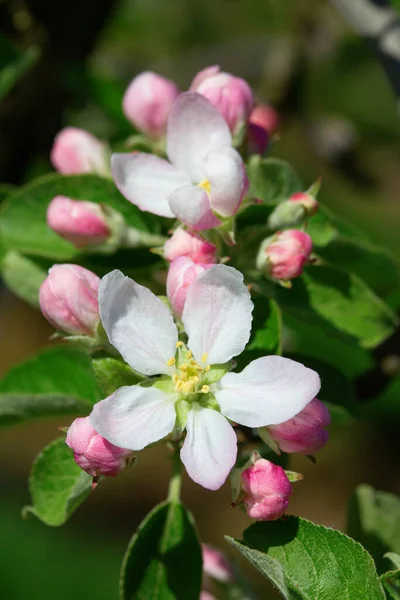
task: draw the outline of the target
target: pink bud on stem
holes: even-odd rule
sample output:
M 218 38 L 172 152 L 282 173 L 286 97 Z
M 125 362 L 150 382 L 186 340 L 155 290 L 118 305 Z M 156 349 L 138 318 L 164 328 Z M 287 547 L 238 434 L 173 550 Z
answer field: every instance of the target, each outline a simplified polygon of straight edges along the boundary
M 216 248 L 214 244 L 212 244 L 198 235 L 187 231 L 182 228 L 178 228 L 164 246 L 164 256 L 166 260 L 171 261 L 181 256 L 185 256 L 196 263 L 206 263 L 210 264 L 216 262 Z
M 61 173 L 67 175 L 90 173 L 95 173 L 99 175 L 109 177 L 110 175 L 110 163 L 108 151 L 106 145 L 90 133 L 84 130 L 73 127 L 66 127 L 59 132 L 54 141 L 50 157 L 54 168 Z
M 273 279 L 283 281 L 292 279 L 301 275 L 304 265 L 309 262 L 312 249 L 312 239 L 307 233 L 293 229 L 277 233 L 267 239 L 262 243 L 258 254 L 256 263 L 259 270 Z
M 173 260 L 170 265 L 167 277 L 167 295 L 173 310 L 177 316 L 181 317 L 182 315 L 187 293 L 190 286 L 199 275 L 214 265 L 210 264 L 203 264 L 195 263 L 184 255 Z

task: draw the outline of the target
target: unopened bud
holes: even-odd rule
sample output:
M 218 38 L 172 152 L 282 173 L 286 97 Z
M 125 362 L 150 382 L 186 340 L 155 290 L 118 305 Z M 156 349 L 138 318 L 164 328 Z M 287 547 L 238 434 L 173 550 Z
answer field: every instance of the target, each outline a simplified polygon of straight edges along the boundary
M 226 121 L 233 135 L 247 122 L 253 103 L 253 95 L 250 87 L 245 80 L 225 72 L 221 72 L 215 67 L 208 67 L 196 75 L 191 85 L 190 91 L 194 91 L 204 96 L 222 115 Z
M 292 194 L 286 201 L 279 203 L 269 217 L 268 221 L 268 225 L 271 230 L 283 229 L 284 228 L 299 226 L 309 217 L 315 214 L 318 209 L 318 203 L 316 196 L 320 187 L 319 179 L 307 192 L 300 192 Z
M 292 493 L 292 487 L 286 474 L 283 468 L 263 458 L 258 458 L 253 465 L 243 471 L 241 475 L 242 489 L 244 495 L 242 499 L 249 517 L 262 521 L 267 521 L 276 520 L 284 514 L 288 506 L 289 498 Z
M 66 443 L 73 451 L 75 461 L 81 469 L 94 477 L 101 475 L 108 476 L 115 476 L 126 467 L 128 462 L 132 459 L 133 453 L 131 450 L 120 448 L 112 444 L 96 432 L 89 422 L 89 417 L 77 418 L 69 427 L 66 439 Z
M 231 565 L 225 555 L 214 547 L 202 543 L 203 572 L 206 576 L 217 581 L 225 583 L 232 582 L 235 580 L 235 575 Z
M 133 79 L 126 91 L 123 100 L 123 111 L 127 118 L 141 131 L 150 137 L 156 140 L 161 138 L 165 135 L 168 118 L 172 105 L 179 93 L 177 86 L 171 81 L 153 72 L 143 72 Z
M 269 105 L 263 104 L 255 107 L 252 110 L 248 120 L 248 141 L 249 153 L 262 154 L 266 151 L 271 136 L 278 128 L 280 122 L 278 113 L 275 108 Z
M 312 239 L 307 233 L 293 229 L 281 232 L 278 232 L 274 235 L 266 239 L 261 245 L 257 258 L 257 267 L 259 270 L 273 279 L 284 281 L 297 277 L 302 273 L 304 265 L 309 262 L 312 249 Z
M 187 231 L 182 228 L 178 228 L 164 246 L 164 256 L 166 260 L 171 261 L 180 256 L 185 256 L 196 263 L 206 263 L 210 264 L 216 262 L 216 247 L 212 244 L 198 235 Z
M 98 289 L 100 282 L 100 278 L 92 272 L 80 266 L 73 264 L 62 264 L 53 266 L 49 271 L 49 275 L 40 287 L 39 300 L 41 310 L 46 319 L 56 328 L 72 335 L 84 335 L 94 337 L 100 318 L 98 304 Z
M 61 130 L 55 138 L 50 157 L 54 168 L 61 173 L 67 175 L 90 173 L 95 173 L 99 175 L 109 177 L 110 175 L 110 162 L 109 153 L 105 144 L 88 132 L 78 128 L 68 127 Z
M 203 264 L 195 263 L 187 257 L 181 256 L 172 261 L 170 265 L 167 277 L 167 295 L 172 307 L 174 313 L 180 317 L 182 314 L 188 290 L 190 286 L 199 275 L 214 265 L 210 264 Z
M 328 440 L 328 433 L 325 429 L 329 426 L 331 419 L 330 414 L 327 408 L 322 402 L 315 398 L 298 414 L 291 419 L 278 425 L 272 425 L 265 428 L 271 437 L 283 452 L 292 453 L 299 453 L 311 455 L 325 446 Z M 260 435 L 262 438 L 262 430 L 260 429 Z

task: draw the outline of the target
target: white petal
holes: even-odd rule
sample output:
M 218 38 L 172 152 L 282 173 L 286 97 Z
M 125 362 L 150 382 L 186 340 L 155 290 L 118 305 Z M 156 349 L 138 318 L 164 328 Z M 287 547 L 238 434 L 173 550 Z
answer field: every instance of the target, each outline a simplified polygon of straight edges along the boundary
M 132 153 L 130 154 L 114 154 L 111 161 L 113 178 L 117 187 L 126 198 L 142 210 L 166 217 L 173 217 L 168 201 L 169 194 L 176 189 L 190 183 L 190 179 L 184 172 L 180 171 L 166 161 L 156 156 L 144 153 Z
M 216 265 L 200 275 L 191 285 L 188 292 L 182 318 L 188 337 L 188 345 L 197 361 L 201 361 L 204 354 L 207 354 L 207 364 L 213 364 L 224 363 L 242 352 L 250 336 L 253 306 L 248 289 L 243 282 L 243 275 L 234 268 L 223 265 Z
M 218 111 L 203 97 L 198 94 L 189 92 L 181 94 L 174 103 L 169 118 L 167 130 L 167 153 L 169 158 L 174 165 L 188 174 L 194 183 L 200 183 L 204 176 L 201 164 L 203 160 L 210 151 L 217 150 L 232 144 L 232 140 L 228 125 Z
M 166 393 L 154 387 L 144 388 L 137 386 L 126 386 L 119 389 L 109 397 L 95 405 L 90 416 L 90 423 L 98 433 L 111 443 L 117 446 L 133 450 L 140 450 L 148 445 L 161 439 L 171 432 L 174 426 L 176 417 L 174 403 L 177 397 Z
M 240 373 L 229 373 L 220 380 L 220 389 L 214 393 L 222 413 L 231 420 L 249 427 L 257 427 L 281 423 L 290 419 L 300 412 L 317 394 L 320 388 L 320 378 L 316 372 L 295 361 L 278 356 L 267 356 L 253 361 Z
M 210 201 L 207 192 L 201 188 L 193 185 L 189 185 L 178 189 L 169 196 L 169 204 L 174 215 L 183 223 L 192 229 L 203 230 L 216 227 L 222 223 L 211 212 Z
M 197 483 L 208 489 L 213 490 L 219 489 L 225 481 L 236 461 L 237 449 L 237 440 L 235 432 L 224 416 L 214 410 L 201 407 L 195 403 L 189 413 L 186 426 L 187 436 L 180 453 L 181 459 L 190 477 Z
M 232 148 L 227 148 L 222 151 L 214 151 L 209 153 L 206 157 L 203 163 L 205 177 L 208 181 L 210 185 L 210 202 L 213 210 L 225 217 L 233 216 L 236 213 L 249 185 L 244 164 L 238 152 Z
M 99 304 L 101 320 L 110 342 L 120 353 L 126 362 L 134 369 L 146 375 L 171 374 L 171 368 L 166 364 L 169 359 L 175 356 L 178 333 L 171 314 L 166 305 L 149 290 L 125 276 L 118 270 L 114 270 L 102 279 L 99 289 Z

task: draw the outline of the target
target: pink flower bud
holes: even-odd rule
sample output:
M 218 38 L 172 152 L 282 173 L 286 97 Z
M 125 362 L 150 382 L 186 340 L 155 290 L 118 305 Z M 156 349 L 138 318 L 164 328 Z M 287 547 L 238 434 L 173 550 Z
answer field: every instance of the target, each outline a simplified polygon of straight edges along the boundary
M 269 521 L 277 519 L 284 514 L 288 506 L 290 496 L 292 492 L 292 487 L 284 470 L 279 466 L 265 459 L 260 458 L 251 466 L 243 471 L 241 475 L 242 485 L 242 490 L 245 495 L 243 500 L 249 517 L 263 521 Z
M 89 417 L 78 418 L 70 425 L 66 438 L 66 443 L 73 451 L 75 461 L 81 469 L 93 476 L 105 475 L 106 476 L 115 476 L 126 467 L 127 461 L 133 454 L 131 450 L 120 448 L 110 443 L 104 438 L 96 432 L 89 422 Z
M 309 455 L 314 453 L 322 448 L 328 440 L 328 433 L 325 429 L 329 426 L 331 419 L 330 414 L 327 408 L 322 402 L 315 398 L 297 415 L 291 419 L 281 424 L 268 426 L 267 429 L 270 435 L 282 451 L 289 453 L 301 453 Z
M 204 96 L 222 115 L 225 119 L 232 133 L 236 133 L 240 126 L 247 122 L 253 103 L 253 95 L 251 89 L 245 80 L 224 72 L 217 71 L 215 67 L 209 67 L 197 74 L 192 83 L 189 91 L 194 91 Z
M 111 230 L 106 220 L 105 212 L 102 207 L 98 204 L 86 201 L 73 200 L 64 196 L 56 196 L 49 204 L 47 212 L 47 222 L 50 228 L 54 230 L 57 234 L 69 241 L 79 248 L 98 245 L 107 240 L 111 234 Z
M 216 246 L 205 240 L 195 233 L 191 233 L 179 227 L 173 234 L 171 238 L 164 244 L 164 256 L 166 260 L 171 261 L 180 256 L 186 256 L 196 263 L 207 263 L 211 264 L 216 262 Z
M 277 233 L 264 241 L 261 246 L 257 258 L 257 268 L 274 279 L 281 280 L 288 280 L 297 277 L 302 273 L 304 265 L 309 261 L 312 248 L 312 239 L 307 233 L 293 229 Z
M 165 135 L 167 122 L 171 107 L 179 92 L 177 86 L 171 81 L 155 73 L 148 71 L 140 74 L 132 80 L 125 93 L 123 100 L 123 111 L 127 118 L 141 131 L 150 137 L 157 140 L 161 138 Z
M 200 600 L 217 600 L 215 596 L 209 592 L 205 590 L 202 590 L 200 594 Z
M 39 294 L 39 301 L 41 310 L 46 319 L 55 327 L 60 330 L 73 335 L 85 335 L 94 336 L 99 319 L 98 298 L 98 289 L 101 279 L 96 275 L 83 267 L 72 264 L 53 265 L 49 271 L 49 275 L 40 287 Z
M 184 255 L 173 260 L 170 265 L 167 277 L 167 295 L 172 307 L 174 313 L 180 317 L 182 314 L 188 289 L 195 279 L 202 273 L 213 266 L 212 264 L 201 264 L 195 263 Z
M 317 212 L 318 208 L 318 201 L 314 196 L 307 192 L 300 192 L 293 194 L 289 197 L 288 201 L 289 203 L 300 204 L 305 210 L 307 216 L 312 216 Z
M 276 130 L 279 125 L 279 116 L 277 111 L 270 105 L 263 104 L 254 107 L 249 117 L 248 124 L 248 133 L 249 149 L 250 153 L 264 154 L 264 153 L 267 148 L 270 137 Z
M 235 576 L 232 567 L 224 554 L 213 547 L 202 543 L 203 571 L 205 575 L 215 580 L 226 583 L 235 581 Z
M 50 157 L 54 168 L 61 173 L 67 175 L 71 174 L 94 173 L 107 177 L 110 173 L 110 167 L 108 154 L 106 145 L 88 132 L 78 128 L 68 127 L 61 130 L 55 138 Z

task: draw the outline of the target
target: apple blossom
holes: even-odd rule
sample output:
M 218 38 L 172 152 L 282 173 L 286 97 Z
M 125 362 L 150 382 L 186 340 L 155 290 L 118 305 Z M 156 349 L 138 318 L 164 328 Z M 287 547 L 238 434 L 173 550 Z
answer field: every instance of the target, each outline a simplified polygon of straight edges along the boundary
M 257 520 L 266 521 L 276 520 L 284 514 L 288 506 L 290 496 L 292 492 L 292 487 L 288 478 L 283 468 L 263 458 L 259 458 L 253 465 L 243 471 L 241 475 L 242 483 L 242 490 L 244 493 L 243 502 L 246 508 L 247 514 L 252 518 Z
M 56 170 L 65 175 L 73 174 L 94 173 L 104 176 L 110 176 L 110 170 L 109 157 L 106 144 L 102 142 L 90 133 L 82 129 L 71 127 L 66 127 L 59 132 L 54 141 L 50 157 L 52 163 Z
M 301 412 L 289 420 L 277 425 L 272 425 L 266 428 L 268 433 L 277 444 L 280 450 L 289 453 L 300 453 L 311 455 L 322 448 L 328 442 L 328 433 L 325 429 L 329 426 L 331 419 L 330 414 L 326 406 L 315 397 Z M 262 433 L 260 429 L 261 438 Z
M 131 154 L 114 154 L 112 158 L 112 174 L 117 187 L 126 198 L 142 210 L 166 217 L 175 217 L 192 229 L 201 230 L 212 228 L 221 224 L 221 218 L 229 217 L 235 214 L 248 188 L 248 181 L 243 162 L 239 154 L 232 147 L 232 138 L 226 123 L 216 109 L 203 97 L 194 93 L 183 93 L 176 100 L 169 116 L 167 132 L 167 154 L 170 162 L 156 156 L 139 152 Z
M 140 130 L 150 137 L 157 140 L 161 138 L 165 135 L 168 117 L 174 101 L 179 93 L 177 86 L 171 81 L 153 72 L 148 71 L 140 74 L 133 79 L 126 91 L 123 100 L 123 110 L 128 119 Z
M 94 477 L 101 475 L 108 476 L 115 476 L 127 466 L 127 462 L 132 458 L 132 451 L 117 447 L 110 443 L 97 433 L 91 425 L 88 416 L 84 418 L 78 418 L 69 426 L 66 438 L 66 443 L 73 451 L 75 461 L 81 469 Z
M 172 307 L 174 313 L 179 317 L 181 317 L 186 299 L 187 293 L 190 286 L 197 277 L 199 275 L 212 266 L 212 264 L 208 265 L 205 264 L 195 263 L 189 258 L 183 256 L 174 259 L 170 265 L 167 277 L 167 295 Z
M 312 242 L 311 237 L 306 233 L 295 229 L 279 232 L 265 240 L 261 245 L 256 261 L 258 269 L 272 278 L 283 281 L 298 277 L 302 273 L 304 265 L 309 261 L 312 248 Z
M 253 428 L 284 422 L 300 412 L 317 394 L 321 383 L 317 373 L 292 360 L 276 356 L 269 356 L 253 360 L 241 373 L 228 373 L 231 359 L 242 352 L 250 337 L 253 304 L 240 272 L 224 265 L 214 265 L 196 278 L 188 290 L 182 320 L 188 339 L 187 344 L 179 340 L 177 328 L 166 304 L 149 290 L 115 270 L 102 279 L 99 290 L 99 304 L 102 323 L 110 342 L 133 369 L 147 376 L 163 375 L 150 386 L 125 386 L 95 405 L 90 416 L 90 422 L 97 432 L 114 445 L 138 451 L 170 434 L 179 435 L 186 429 L 186 435 L 180 454 L 189 476 L 196 482 L 211 490 L 221 488 L 236 460 L 238 440 L 229 420 Z
M 253 103 L 253 96 L 252 91 L 247 82 L 243 79 L 224 72 L 220 72 L 219 67 L 213 66 L 205 69 L 196 75 L 190 87 L 190 91 L 196 92 L 208 99 L 211 103 L 221 114 L 224 118 L 233 134 L 235 134 L 241 126 L 245 124 L 250 114 Z
M 216 262 L 216 246 L 213 244 L 202 238 L 197 234 L 187 231 L 180 227 L 176 230 L 168 241 L 164 244 L 164 258 L 169 261 L 172 261 L 181 256 L 186 256 L 196 263 L 206 263 L 210 264 Z
M 101 205 L 91 202 L 74 200 L 64 196 L 56 196 L 49 204 L 47 212 L 47 224 L 59 235 L 72 243 L 79 248 L 83 248 L 100 244 L 108 239 L 111 234 L 111 230 L 107 222 L 105 211 Z
M 39 294 L 39 301 L 41 310 L 46 319 L 55 327 L 60 330 L 73 335 L 83 335 L 94 336 L 100 319 L 98 304 L 98 290 L 100 282 L 100 278 L 92 272 L 78 265 L 72 264 L 58 264 L 51 268 L 47 277 L 40 287 Z

